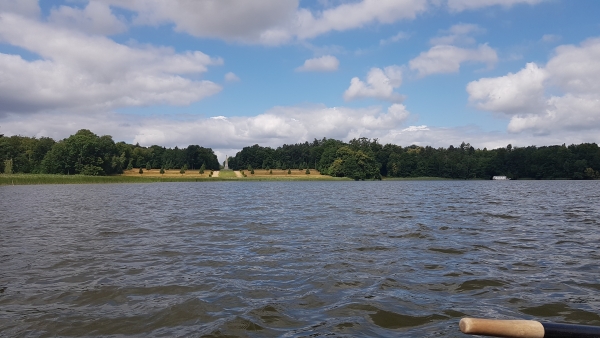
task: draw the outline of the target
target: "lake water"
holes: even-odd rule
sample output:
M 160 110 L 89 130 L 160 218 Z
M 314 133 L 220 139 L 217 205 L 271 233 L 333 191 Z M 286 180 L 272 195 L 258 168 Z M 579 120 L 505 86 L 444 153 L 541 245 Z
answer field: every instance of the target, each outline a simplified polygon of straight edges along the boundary
M 459 336 L 458 321 L 464 316 L 512 319 L 517 318 L 600 325 L 600 181 L 388 181 L 380 182 L 243 182 L 14 186 L 0 187 L 0 336 L 58 336 L 247 337 L 366 336 L 389 337 Z

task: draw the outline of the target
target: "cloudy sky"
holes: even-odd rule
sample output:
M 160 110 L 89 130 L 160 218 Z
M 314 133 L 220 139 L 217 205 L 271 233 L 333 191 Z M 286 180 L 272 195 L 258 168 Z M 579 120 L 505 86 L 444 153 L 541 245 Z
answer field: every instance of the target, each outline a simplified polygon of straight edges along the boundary
M 276 146 L 324 138 L 347 140 L 357 137 L 377 138 L 383 143 L 430 145 L 438 147 L 469 142 L 476 147 L 525 146 L 600 141 L 600 0 L 161 0 L 0 0 L 0 132 L 6 135 L 45 136 L 61 139 L 83 128 L 113 136 L 115 140 L 144 145 L 185 146 L 195 144 L 215 149 L 221 160 L 248 145 Z

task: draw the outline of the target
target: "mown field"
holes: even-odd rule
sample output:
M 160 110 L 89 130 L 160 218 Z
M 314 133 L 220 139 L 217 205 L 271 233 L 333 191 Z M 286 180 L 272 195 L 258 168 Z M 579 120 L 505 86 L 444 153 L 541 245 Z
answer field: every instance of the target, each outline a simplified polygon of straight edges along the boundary
M 236 180 L 241 181 L 273 181 L 328 180 L 332 181 L 349 180 L 346 178 L 336 178 L 325 175 L 320 175 L 319 171 L 311 170 L 311 174 L 306 174 L 305 171 L 293 170 L 288 175 L 287 170 L 273 170 L 271 175 L 267 170 L 255 170 L 255 174 L 250 174 L 247 170 L 245 171 L 246 177 L 238 177 L 234 171 L 220 171 L 218 178 L 216 171 L 213 177 L 209 177 L 210 171 L 200 174 L 198 170 L 187 170 L 185 173 L 181 174 L 179 169 L 168 170 L 161 174 L 159 169 L 143 170 L 143 174 L 139 174 L 139 167 L 126 171 L 122 175 L 100 176 L 72 175 L 38 174 L 0 174 L 0 185 L 25 185 L 48 184 L 94 184 L 117 183 L 144 183 L 167 182 L 199 182 L 222 181 Z

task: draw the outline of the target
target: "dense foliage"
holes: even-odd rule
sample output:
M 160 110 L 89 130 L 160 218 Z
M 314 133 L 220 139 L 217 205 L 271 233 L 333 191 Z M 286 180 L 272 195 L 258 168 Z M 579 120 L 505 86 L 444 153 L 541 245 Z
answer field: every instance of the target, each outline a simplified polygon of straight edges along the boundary
M 246 147 L 229 159 L 229 167 L 235 170 L 272 169 L 318 169 L 322 174 L 357 179 L 378 179 L 382 177 L 436 177 L 462 179 L 479 178 L 488 179 L 499 174 L 514 179 L 528 178 L 539 179 L 600 179 L 600 149 L 596 143 L 586 143 L 578 145 L 534 146 L 517 148 L 510 146 L 491 150 L 476 149 L 464 141 L 459 147 L 437 148 L 412 145 L 407 147 L 390 144 L 380 145 L 377 139 L 360 138 L 346 142 L 323 138 L 324 139 L 273 148 L 256 145 Z M 46 137 L 0 136 L 0 172 L 103 175 L 118 174 L 127 168 L 199 170 L 218 170 L 220 166 L 212 149 L 191 145 L 184 149 L 156 146 L 144 147 L 113 141 L 111 136 L 99 136 L 88 130 L 80 130 L 75 134 L 58 142 Z
M 515 179 L 525 178 L 540 179 L 600 179 L 600 149 L 596 143 L 586 143 L 578 145 L 545 146 L 541 147 L 532 146 L 519 148 L 510 146 L 491 150 L 485 149 L 476 149 L 464 141 L 459 147 L 435 148 L 428 146 L 422 147 L 414 145 L 403 147 L 392 144 L 381 145 L 377 141 L 364 138 L 354 139 L 347 143 L 341 141 L 325 139 L 291 145 L 284 145 L 275 149 L 256 145 L 244 148 L 229 160 L 229 166 L 234 169 L 246 168 L 250 165 L 255 168 L 275 168 L 279 169 L 298 168 L 315 168 L 324 174 L 349 177 L 356 179 L 375 179 L 382 176 L 393 177 L 436 177 L 460 179 L 481 178 L 486 179 L 500 175 Z
M 57 142 L 50 138 L 45 137 L 39 138 L 18 136 L 0 137 L 0 172 L 6 172 L 6 164 L 12 163 L 11 171 L 17 173 L 81 174 L 88 175 L 102 175 L 121 174 L 125 168 L 168 169 L 181 168 L 185 166 L 191 168 L 199 168 L 203 165 L 209 169 L 219 169 L 218 160 L 212 149 L 191 145 L 184 149 L 174 148 L 167 148 L 156 145 L 149 147 L 143 147 L 122 142 L 115 143 L 111 136 L 99 136 L 88 130 L 83 129 L 67 138 Z

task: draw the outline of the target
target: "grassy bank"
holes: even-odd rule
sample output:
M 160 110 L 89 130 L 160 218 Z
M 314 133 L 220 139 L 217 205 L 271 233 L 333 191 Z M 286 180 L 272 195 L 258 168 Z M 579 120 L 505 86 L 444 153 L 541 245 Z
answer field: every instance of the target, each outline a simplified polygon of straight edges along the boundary
M 328 180 L 333 181 L 348 180 L 344 178 L 335 178 L 330 176 L 322 175 L 249 175 L 246 177 L 236 177 L 234 171 L 228 172 L 221 172 L 219 177 L 208 177 L 208 175 L 191 174 L 187 175 L 147 175 L 147 174 L 103 176 L 67 175 L 37 174 L 11 174 L 13 175 L 0 174 L 0 185 L 29 185 L 52 184 L 99 184 L 122 183 L 147 183 L 170 182 L 204 182 L 227 181 L 319 181 Z
M 124 176 L 120 175 L 114 176 L 96 176 L 74 175 L 29 174 L 18 174 L 8 175 L 4 174 L 0 176 L 0 185 L 25 185 L 48 184 L 97 184 L 120 183 L 143 183 L 166 182 L 189 182 L 216 181 L 221 180 L 217 178 L 175 177 L 164 177 Z

